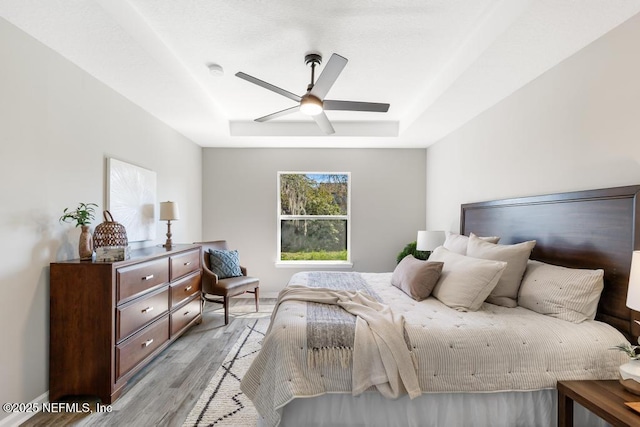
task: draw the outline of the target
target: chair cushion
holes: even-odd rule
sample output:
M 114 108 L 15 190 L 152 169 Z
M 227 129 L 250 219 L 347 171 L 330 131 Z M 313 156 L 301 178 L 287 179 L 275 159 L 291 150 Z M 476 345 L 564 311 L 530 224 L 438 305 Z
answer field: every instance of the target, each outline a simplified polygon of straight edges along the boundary
M 213 290 L 214 294 L 218 294 L 222 295 L 231 296 L 237 295 L 249 290 L 252 290 L 258 287 L 259 283 L 259 278 L 248 276 L 240 276 L 238 277 L 232 277 L 224 279 L 218 281 Z
M 209 249 L 211 269 L 221 280 L 226 278 L 242 276 L 242 272 L 240 268 L 238 250 L 227 250 Z

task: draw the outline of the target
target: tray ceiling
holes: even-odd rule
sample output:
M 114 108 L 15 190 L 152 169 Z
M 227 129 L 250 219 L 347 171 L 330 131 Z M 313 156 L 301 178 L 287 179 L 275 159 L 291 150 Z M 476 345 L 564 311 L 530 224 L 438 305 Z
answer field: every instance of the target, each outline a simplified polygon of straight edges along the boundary
M 402 1 L 338 0 L 313 1 L 215 0 L 0 0 L 1 16 L 201 146 L 250 147 L 424 147 L 432 144 L 640 11 L 640 0 L 503 0 L 406 0 Z M 299 95 L 304 94 L 311 75 L 303 57 L 310 52 L 322 53 L 325 63 L 334 51 L 350 60 L 326 97 L 333 99 L 391 103 L 388 113 L 327 111 L 337 133 L 326 137 L 309 117 L 298 113 L 260 124 L 252 119 L 296 105 L 291 100 L 235 77 L 239 70 Z M 210 74 L 209 64 L 219 64 L 225 69 L 222 77 Z

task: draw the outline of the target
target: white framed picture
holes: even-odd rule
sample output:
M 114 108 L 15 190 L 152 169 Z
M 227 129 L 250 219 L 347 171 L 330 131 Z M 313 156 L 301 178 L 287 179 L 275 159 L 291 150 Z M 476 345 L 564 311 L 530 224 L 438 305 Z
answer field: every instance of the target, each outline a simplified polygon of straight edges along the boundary
M 156 172 L 113 158 L 107 158 L 107 201 L 106 205 L 114 220 L 125 227 L 129 243 L 156 239 L 156 234 L 155 208 L 156 204 Z

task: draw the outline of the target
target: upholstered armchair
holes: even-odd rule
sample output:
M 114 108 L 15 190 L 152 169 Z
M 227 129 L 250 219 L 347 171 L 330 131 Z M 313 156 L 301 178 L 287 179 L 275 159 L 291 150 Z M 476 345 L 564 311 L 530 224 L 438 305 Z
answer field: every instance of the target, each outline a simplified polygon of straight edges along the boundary
M 210 250 L 216 249 L 227 251 L 228 247 L 226 240 L 217 240 L 219 241 L 201 242 L 195 242 L 202 246 L 203 260 L 202 293 L 203 307 L 206 301 L 222 303 L 224 307 L 224 315 L 225 325 L 229 324 L 229 301 L 231 297 L 237 296 L 246 293 L 253 293 L 255 297 L 256 312 L 259 310 L 259 279 L 254 277 L 247 276 L 247 271 L 245 267 L 240 266 L 241 275 L 234 277 L 221 278 L 212 270 Z M 212 298 L 210 296 L 221 297 L 223 300 Z

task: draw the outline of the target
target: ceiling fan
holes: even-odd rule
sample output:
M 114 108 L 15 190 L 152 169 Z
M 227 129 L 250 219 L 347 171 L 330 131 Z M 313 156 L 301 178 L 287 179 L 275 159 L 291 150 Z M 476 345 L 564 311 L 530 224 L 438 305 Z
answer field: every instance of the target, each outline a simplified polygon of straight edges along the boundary
M 377 112 L 388 112 L 389 104 L 381 103 L 361 102 L 324 99 L 347 63 L 347 59 L 337 54 L 333 53 L 317 80 L 314 83 L 315 67 L 323 62 L 321 55 L 314 53 L 305 55 L 305 63 L 311 67 L 311 82 L 307 87 L 307 91 L 304 95 L 300 96 L 261 80 L 242 72 L 237 72 L 236 76 L 250 82 L 291 99 L 300 104 L 256 119 L 257 122 L 263 122 L 296 112 L 311 116 L 325 134 L 331 134 L 336 133 L 325 112 L 331 110 Z

